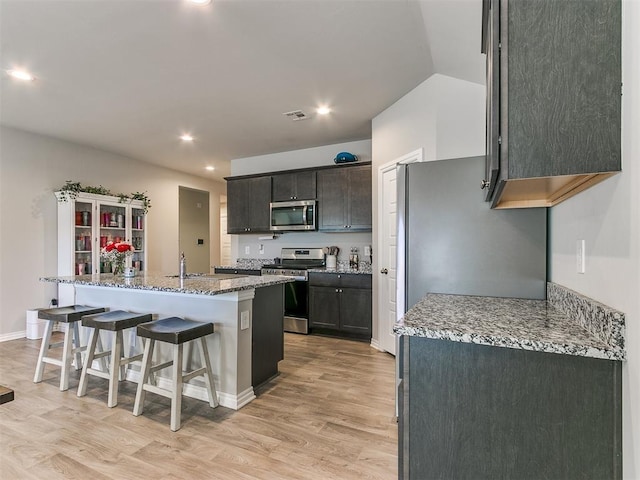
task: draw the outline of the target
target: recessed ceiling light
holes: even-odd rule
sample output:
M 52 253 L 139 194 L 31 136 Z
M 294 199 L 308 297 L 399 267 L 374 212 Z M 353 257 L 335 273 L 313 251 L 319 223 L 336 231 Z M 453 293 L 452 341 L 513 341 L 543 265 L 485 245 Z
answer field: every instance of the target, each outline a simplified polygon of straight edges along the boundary
M 328 107 L 326 106 L 320 106 L 322 107 L 318 107 L 316 111 L 318 115 L 325 115 L 330 113 L 331 111 L 332 110 Z
M 7 70 L 7 74 L 13 78 L 24 81 L 34 81 L 35 77 L 29 73 L 23 70 Z
M 180 136 L 180 139 L 185 142 L 192 142 L 194 139 L 194 137 L 189 134 L 184 134 Z
M 205 169 L 209 171 L 214 171 L 215 169 L 215 167 L 213 166 L 206 166 Z
M 207 5 L 211 3 L 211 0 L 188 0 L 192 3 L 198 5 Z

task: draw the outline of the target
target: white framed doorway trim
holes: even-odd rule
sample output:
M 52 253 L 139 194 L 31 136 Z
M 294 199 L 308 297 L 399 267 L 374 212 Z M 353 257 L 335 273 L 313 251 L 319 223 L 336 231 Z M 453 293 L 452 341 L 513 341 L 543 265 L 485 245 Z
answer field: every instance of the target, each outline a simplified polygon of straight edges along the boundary
M 379 335 L 377 348 L 395 355 L 397 342 L 397 337 L 392 330 L 395 322 L 401 318 L 404 312 L 404 302 L 399 302 L 398 287 L 398 282 L 403 282 L 405 277 L 404 262 L 397 261 L 404 256 L 404 226 L 398 224 L 399 218 L 398 209 L 404 207 L 404 203 L 397 195 L 397 182 L 396 173 L 398 164 L 408 164 L 424 161 L 424 149 L 420 148 L 383 165 L 378 168 L 377 178 L 378 184 L 377 238 L 378 262 L 377 269 L 374 273 L 377 277 L 377 318 Z

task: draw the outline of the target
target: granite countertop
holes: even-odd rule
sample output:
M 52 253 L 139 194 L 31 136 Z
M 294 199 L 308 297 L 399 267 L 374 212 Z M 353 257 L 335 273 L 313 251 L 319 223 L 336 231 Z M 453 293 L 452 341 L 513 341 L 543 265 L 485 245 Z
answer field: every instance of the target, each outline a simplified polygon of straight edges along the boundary
M 549 301 L 455 295 L 429 294 L 408 311 L 402 319 L 395 325 L 394 330 L 397 334 L 478 344 L 615 360 L 624 360 L 624 314 L 618 312 L 558 285 L 550 284 L 554 291 L 548 295 Z M 582 313 L 574 313 L 568 308 L 576 304 L 575 296 L 580 297 Z
M 313 268 L 308 270 L 308 272 L 319 273 L 329 273 L 352 274 L 371 275 L 372 271 L 370 265 L 366 268 L 353 269 L 347 266 L 348 267 L 341 266 L 337 266 L 337 268 Z
M 39 279 L 42 281 L 69 284 L 143 290 L 202 295 L 215 295 L 263 287 L 296 281 L 293 277 L 274 275 L 270 276 L 208 275 L 191 275 L 185 279 L 181 279 L 176 276 L 169 276 L 159 273 L 143 273 L 131 278 L 127 278 L 110 274 L 100 274 L 60 277 L 44 277 Z
M 254 265 L 249 266 L 251 267 L 244 266 L 240 266 L 237 264 L 233 264 L 235 265 L 216 265 L 212 267 L 215 269 L 236 270 L 249 270 L 258 272 L 261 270 L 262 266 Z

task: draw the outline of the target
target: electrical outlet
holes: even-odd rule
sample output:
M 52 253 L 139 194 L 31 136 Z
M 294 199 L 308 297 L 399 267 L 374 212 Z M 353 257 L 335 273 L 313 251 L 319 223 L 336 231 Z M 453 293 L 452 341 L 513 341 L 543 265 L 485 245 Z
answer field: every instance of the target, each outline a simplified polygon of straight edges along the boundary
M 364 247 L 364 255 L 368 257 L 369 256 L 371 256 L 371 246 L 367 245 L 365 246 Z
M 581 240 L 578 240 L 576 246 L 576 263 L 577 273 L 581 274 L 585 274 L 585 257 L 586 259 L 585 250 L 585 239 Z
M 248 255 L 250 254 L 250 246 L 245 246 L 245 254 Z
M 260 255 L 264 255 L 265 251 L 264 249 L 264 245 L 262 244 L 260 244 L 259 247 L 259 253 Z
M 245 330 L 249 328 L 250 324 L 249 311 L 242 311 L 241 314 L 240 328 L 241 330 Z

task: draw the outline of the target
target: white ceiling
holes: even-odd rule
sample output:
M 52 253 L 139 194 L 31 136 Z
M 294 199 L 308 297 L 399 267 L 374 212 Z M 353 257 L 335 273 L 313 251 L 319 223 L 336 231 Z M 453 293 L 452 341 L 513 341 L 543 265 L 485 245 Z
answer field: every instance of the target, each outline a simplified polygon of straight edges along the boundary
M 481 0 L 215 0 L 205 8 L 180 0 L 0 0 L 0 69 L 27 68 L 38 80 L 25 85 L 2 74 L 0 97 L 0 120 L 2 124 L 83 144 L 201 176 L 219 179 L 228 174 L 231 159 L 370 138 L 371 119 L 435 72 L 483 84 L 484 58 L 479 52 Z M 312 117 L 295 123 L 281 114 L 300 108 Z M 334 109 L 330 116 L 318 117 L 313 110 L 322 103 Z M 178 136 L 187 131 L 196 138 L 192 144 L 181 143 Z M 204 171 L 205 165 L 215 165 L 215 172 Z

